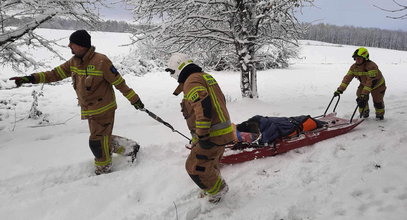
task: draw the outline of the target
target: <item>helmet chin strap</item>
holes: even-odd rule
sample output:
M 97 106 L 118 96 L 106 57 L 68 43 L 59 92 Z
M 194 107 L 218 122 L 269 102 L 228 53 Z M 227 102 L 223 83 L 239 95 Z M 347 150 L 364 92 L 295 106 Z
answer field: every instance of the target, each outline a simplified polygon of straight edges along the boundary
M 358 62 L 356 58 L 355 59 L 356 65 L 359 65 L 357 66 L 364 64 L 366 61 L 367 60 L 362 57 L 359 58 L 362 58 L 362 62 Z
M 166 68 L 165 71 L 170 73 L 170 76 L 176 80 L 178 81 L 178 76 L 174 73 L 176 73 L 176 71 L 170 68 Z

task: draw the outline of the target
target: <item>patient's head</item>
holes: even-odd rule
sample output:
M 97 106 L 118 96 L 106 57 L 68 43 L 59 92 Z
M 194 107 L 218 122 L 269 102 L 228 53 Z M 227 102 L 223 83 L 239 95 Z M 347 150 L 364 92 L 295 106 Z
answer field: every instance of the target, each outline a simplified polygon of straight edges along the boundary
M 245 121 L 237 125 L 236 127 L 238 131 L 242 132 L 259 133 L 259 123 L 257 121 L 253 120 L 247 120 L 249 121 Z

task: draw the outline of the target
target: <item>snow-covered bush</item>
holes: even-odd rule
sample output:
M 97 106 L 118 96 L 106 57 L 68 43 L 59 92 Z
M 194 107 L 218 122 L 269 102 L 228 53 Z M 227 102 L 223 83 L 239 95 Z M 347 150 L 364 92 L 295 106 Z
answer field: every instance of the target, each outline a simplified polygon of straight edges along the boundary
M 155 44 L 151 41 L 145 41 L 143 42 L 138 42 L 136 47 L 131 50 L 130 49 L 130 53 L 118 60 L 117 64 L 115 65 L 119 71 L 123 75 L 128 74 L 132 74 L 137 76 L 141 76 L 149 72 L 159 70 L 163 70 L 165 65 L 165 58 L 164 54 L 158 50 L 153 49 Z
M 43 96 L 42 90 L 41 92 L 36 92 L 38 91 L 34 90 L 32 92 L 33 101 L 28 118 L 37 119 L 43 114 L 38 108 L 38 97 Z

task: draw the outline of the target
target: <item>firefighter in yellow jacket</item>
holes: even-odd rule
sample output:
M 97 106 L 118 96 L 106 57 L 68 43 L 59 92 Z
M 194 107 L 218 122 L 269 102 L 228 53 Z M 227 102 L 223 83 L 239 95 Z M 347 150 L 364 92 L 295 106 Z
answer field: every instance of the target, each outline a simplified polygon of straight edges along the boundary
M 171 76 L 177 80 L 179 84 L 173 95 L 177 95 L 183 91 L 184 95 L 181 105 L 182 112 L 192 136 L 192 148 L 186 162 L 186 170 L 194 182 L 203 190 L 203 195 L 208 196 L 208 202 L 217 203 L 228 190 L 228 186 L 220 173 L 219 164 L 220 160 L 224 153 L 225 145 L 233 142 L 233 130 L 226 104 L 225 98 L 216 80 L 209 74 L 203 72 L 201 67 L 193 63 L 186 54 L 179 53 L 173 53 L 169 60 L 166 71 L 170 72 Z
M 357 49 L 356 49 L 352 56 L 355 62 L 350 68 L 348 72 L 344 77 L 341 84 L 334 93 L 334 96 L 337 96 L 343 93 L 353 78 L 357 78 L 360 82 L 356 95 L 358 96 L 356 100 L 359 107 L 359 111 L 361 115 L 365 118 L 369 117 L 369 107 L 368 102 L 369 98 L 369 94 L 371 94 L 373 101 L 377 120 L 384 120 L 385 107 L 383 99 L 385 94 L 386 89 L 385 80 L 383 76 L 376 63 L 370 60 L 368 50 L 362 47 Z
M 112 135 L 112 131 L 114 122 L 115 109 L 117 108 L 113 86 L 117 89 L 139 110 L 145 107 L 138 96 L 132 89 L 128 87 L 125 81 L 110 61 L 105 55 L 95 52 L 95 47 L 91 46 L 91 37 L 87 31 L 83 30 L 78 30 L 71 34 L 69 40 L 69 46 L 74 56 L 66 62 L 50 71 L 34 73 L 28 76 L 20 77 L 13 77 L 9 80 L 15 80 L 16 85 L 19 86 L 24 83 L 48 83 L 62 80 L 71 76 L 74 89 L 77 94 L 79 104 L 81 108 L 81 119 L 87 119 L 90 132 L 89 145 L 91 150 L 95 157 L 95 172 L 97 175 L 110 172 L 112 167 L 112 152 L 127 156 L 135 157 L 139 147 L 137 143 L 131 140 L 118 136 Z

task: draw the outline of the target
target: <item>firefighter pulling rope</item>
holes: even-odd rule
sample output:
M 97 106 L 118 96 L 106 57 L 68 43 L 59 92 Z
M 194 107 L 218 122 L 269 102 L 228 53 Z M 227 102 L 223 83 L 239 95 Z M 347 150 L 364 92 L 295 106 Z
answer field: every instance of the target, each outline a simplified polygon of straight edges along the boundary
M 146 108 L 142 108 L 141 110 L 140 108 L 140 111 L 144 111 L 145 112 L 151 117 L 157 121 L 161 123 L 171 129 L 172 131 L 177 133 L 184 137 L 190 141 L 192 140 L 189 138 L 188 137 L 177 130 L 173 128 L 172 124 L 171 126 L 168 122 L 166 122 L 158 116 L 147 109 Z

